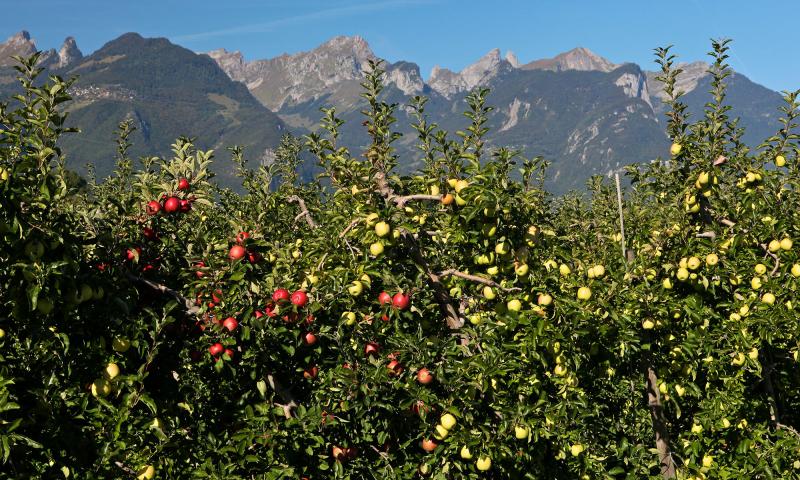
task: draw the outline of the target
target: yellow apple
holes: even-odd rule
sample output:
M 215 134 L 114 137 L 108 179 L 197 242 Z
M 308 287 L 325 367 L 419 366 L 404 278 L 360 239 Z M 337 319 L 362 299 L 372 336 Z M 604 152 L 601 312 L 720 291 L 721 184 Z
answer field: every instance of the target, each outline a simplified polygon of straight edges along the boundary
M 519 440 L 526 439 L 528 438 L 529 434 L 529 430 L 526 426 L 522 425 L 517 425 L 514 430 L 515 438 Z
M 559 271 L 562 276 L 568 276 L 571 272 L 571 270 L 568 265 L 564 264 L 561 264 L 559 267 Z
M 689 270 L 696 270 L 701 265 L 701 261 L 698 257 L 694 256 L 691 256 L 687 261 L 687 266 Z
M 543 293 L 538 295 L 537 301 L 538 305 L 543 306 L 547 306 L 551 305 L 553 300 L 552 296 L 546 293 Z
M 677 270 L 676 274 L 676 278 L 681 281 L 686 281 L 689 277 L 689 271 L 685 268 L 681 267 Z
M 487 285 L 483 289 L 483 294 L 486 299 L 490 300 L 495 299 L 496 295 L 491 287 Z
M 748 358 L 750 358 L 752 360 L 757 360 L 759 355 L 759 351 L 758 348 L 754 347 L 748 353 Z
M 719 260 L 719 257 L 714 253 L 709 253 L 706 257 L 705 261 L 708 266 L 713 266 L 717 264 Z
M 586 287 L 580 287 L 578 290 L 577 295 L 577 299 L 580 300 L 587 300 L 591 297 L 592 293 L 590 288 Z
M 511 246 L 508 242 L 502 242 L 495 245 L 495 253 L 499 255 L 505 255 L 509 253 L 510 252 Z
M 754 277 L 751 281 L 751 288 L 755 290 L 757 290 L 761 288 L 762 284 L 761 279 L 758 277 Z
M 356 315 L 353 311 L 343 312 L 342 318 L 344 319 L 346 325 L 350 326 L 356 323 Z
M 655 323 L 650 319 L 647 319 L 642 322 L 642 327 L 647 330 L 653 329 L 655 327 Z
M 98 397 L 104 397 L 111 393 L 111 384 L 104 378 L 98 378 L 92 383 L 91 388 L 91 392 L 93 396 Z
M 800 277 L 800 264 L 793 264 L 791 268 L 791 274 L 795 277 Z
M 434 431 L 434 438 L 437 440 L 442 440 L 446 438 L 448 436 L 449 432 L 443 425 L 436 425 Z
M 783 167 L 786 163 L 786 160 L 784 156 L 782 155 L 777 155 L 775 158 L 775 165 L 779 167 Z
M 447 184 L 452 188 L 455 188 L 456 185 L 459 180 L 459 179 L 452 178 L 447 180 Z
M 440 417 L 440 423 L 445 429 L 450 430 L 456 425 L 457 421 L 453 415 L 449 413 L 446 413 Z
M 681 144 L 676 142 L 672 144 L 670 148 L 670 152 L 672 156 L 676 156 L 679 155 L 682 149 L 682 145 Z
M 348 288 L 348 292 L 353 296 L 357 296 L 361 294 L 363 290 L 363 285 L 361 281 L 356 280 L 352 282 L 350 286 Z
M 557 364 L 555 368 L 554 369 L 554 374 L 558 376 L 564 376 L 568 372 L 567 368 L 560 364 Z
M 666 278 L 662 281 L 662 285 L 664 289 L 672 289 L 673 287 L 673 285 L 670 278 Z
M 754 270 L 756 274 L 761 275 L 765 274 L 767 270 L 767 267 L 763 264 L 760 263 L 755 265 Z
M 515 267 L 515 272 L 518 276 L 523 277 L 527 275 L 529 271 L 529 268 L 527 264 L 523 263 L 521 263 Z
M 389 234 L 389 233 L 391 229 L 388 223 L 387 223 L 383 221 L 376 223 L 374 228 L 375 232 L 379 237 L 383 237 Z
M 476 462 L 476 468 L 480 471 L 488 471 L 491 467 L 491 458 L 487 456 L 480 456 Z
M 678 396 L 681 397 L 685 394 L 685 388 L 680 385 L 676 385 L 674 388 Z
M 468 447 L 466 445 L 461 448 L 460 453 L 460 457 L 465 460 L 469 460 L 473 458 L 473 456 Z
M 516 299 L 512 299 L 507 302 L 507 307 L 509 311 L 514 312 L 518 312 L 521 310 L 522 306 L 520 300 Z
M 130 341 L 124 337 L 115 337 L 112 341 L 112 349 L 119 353 L 124 353 L 128 351 L 131 345 Z
M 702 432 L 704 430 L 703 429 L 702 425 L 696 423 L 694 424 L 693 424 L 691 428 L 691 432 L 697 434 Z
M 763 294 L 761 300 L 762 302 L 767 304 L 772 305 L 774 304 L 776 300 L 775 296 L 771 293 L 768 292 Z
M 595 265 L 593 268 L 593 272 L 595 277 L 598 278 L 602 278 L 605 274 L 605 267 L 602 265 Z
M 107 379 L 112 380 L 119 375 L 120 371 L 119 366 L 115 363 L 109 363 L 106 367 L 104 373 L 104 375 Z
M 738 352 L 735 356 L 731 363 L 736 366 L 740 366 L 744 364 L 745 360 L 745 356 L 742 352 Z
M 778 252 L 781 248 L 781 242 L 777 240 L 771 240 L 768 245 L 768 248 L 770 252 L 774 253 Z
M 152 465 L 148 465 L 141 468 L 137 473 L 136 480 L 152 480 L 155 475 L 155 469 Z
M 469 182 L 465 180 L 462 179 L 457 181 L 453 187 L 456 193 L 459 193 L 469 185 Z
M 576 457 L 580 455 L 584 450 L 584 446 L 582 444 L 578 443 L 576 444 L 571 445 L 570 450 L 571 455 Z
M 376 242 L 371 244 L 369 249 L 371 254 L 376 257 L 380 255 L 384 252 L 384 247 L 383 243 L 379 242 Z
M 483 319 L 482 315 L 478 314 L 473 314 L 469 316 L 469 320 L 471 324 L 476 325 L 478 325 L 482 323 Z
M 378 220 L 379 216 L 378 214 L 373 212 L 373 213 L 368 214 L 365 219 L 367 226 L 373 226 L 377 220 Z
M 440 194 L 440 190 L 438 185 L 432 185 L 430 188 L 430 195 L 435 196 L 439 196 Z
M 712 455 L 706 454 L 702 459 L 702 464 L 704 468 L 710 468 L 714 460 Z
M 792 249 L 793 243 L 792 239 L 785 237 L 787 238 L 783 238 L 780 242 L 780 247 L 782 250 L 786 250 L 787 251 Z

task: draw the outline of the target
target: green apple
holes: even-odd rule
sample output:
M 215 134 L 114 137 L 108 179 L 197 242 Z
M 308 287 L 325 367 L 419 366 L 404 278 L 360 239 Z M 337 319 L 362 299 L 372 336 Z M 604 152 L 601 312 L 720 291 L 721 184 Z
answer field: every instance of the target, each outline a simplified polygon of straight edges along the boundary
M 52 311 L 54 306 L 51 300 L 47 298 L 39 298 L 37 302 L 37 310 L 44 315 L 49 315 Z

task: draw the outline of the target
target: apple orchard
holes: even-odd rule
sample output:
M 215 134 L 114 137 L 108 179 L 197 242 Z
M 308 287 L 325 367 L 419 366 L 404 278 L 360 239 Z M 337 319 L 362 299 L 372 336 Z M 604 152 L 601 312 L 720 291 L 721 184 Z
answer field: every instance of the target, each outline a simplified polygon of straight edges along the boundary
M 786 94 L 778 133 L 750 149 L 726 104 L 727 42 L 714 42 L 713 87 L 704 113 L 690 118 L 675 86 L 681 73 L 668 49 L 657 50 L 668 106 L 667 131 L 673 147 L 659 160 L 627 168 L 630 185 L 619 196 L 613 183 L 593 178 L 586 193 L 554 198 L 542 189 L 547 162 L 484 143 L 491 111 L 480 88 L 466 97 L 466 129 L 450 134 L 427 122 L 424 97 L 410 99 L 422 168 L 402 175 L 393 149 L 395 105 L 383 102 L 381 63 L 374 63 L 364 78 L 364 126 L 372 142 L 358 153 L 336 144 L 342 123 L 334 109 L 324 109 L 319 130 L 302 138 L 285 137 L 272 164 L 249 169 L 242 148 L 230 149 L 231 163 L 243 181 L 242 193 L 212 183 L 212 154 L 178 138 L 170 158 L 128 158 L 130 122 L 120 124 L 115 174 L 98 182 L 90 171 L 85 185 L 66 169 L 58 137 L 79 134 L 66 127 L 71 80 L 41 77 L 36 58 L 19 59 L 20 94 L 0 107 L 0 478 L 276 478 L 779 479 L 800 478 L 800 257 L 800 164 L 797 128 L 798 92 Z M 312 157 L 322 173 L 313 181 L 302 181 L 296 170 Z

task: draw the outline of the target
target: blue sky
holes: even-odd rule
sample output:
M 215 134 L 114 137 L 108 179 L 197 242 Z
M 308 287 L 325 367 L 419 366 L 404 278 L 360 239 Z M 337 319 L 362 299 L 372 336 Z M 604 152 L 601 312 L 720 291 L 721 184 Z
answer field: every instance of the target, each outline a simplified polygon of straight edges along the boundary
M 0 37 L 5 38 L 22 29 L 28 29 L 40 48 L 58 47 L 67 35 L 76 37 L 79 47 L 87 54 L 124 32 L 135 31 L 147 36 L 162 36 L 198 52 L 222 47 L 242 51 L 247 59 L 266 58 L 313 48 L 334 35 L 362 35 L 378 55 L 391 61 L 406 60 L 419 64 L 426 79 L 435 63 L 458 71 L 493 48 L 514 51 L 522 62 L 548 57 L 581 45 L 615 62 L 631 61 L 652 69 L 652 48 L 674 43 L 676 52 L 685 61 L 704 59 L 712 38 L 728 37 L 734 39 L 730 64 L 753 80 L 776 90 L 800 89 L 800 54 L 797 50 L 797 0 L 676 0 L 656 2 L 645 0 L 482 0 L 227 0 L 223 1 L 143 0 L 126 2 L 102 0 L 2 0 L 3 14 L 0 18 Z

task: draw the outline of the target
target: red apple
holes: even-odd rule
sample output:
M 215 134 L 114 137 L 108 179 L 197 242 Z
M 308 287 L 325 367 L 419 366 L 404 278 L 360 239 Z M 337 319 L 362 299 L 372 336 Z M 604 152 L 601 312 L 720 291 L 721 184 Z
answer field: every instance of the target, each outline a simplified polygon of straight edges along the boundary
M 153 229 L 149 227 L 143 227 L 143 235 L 146 239 L 150 241 L 154 241 L 158 239 L 158 236 L 154 229 Z
M 180 211 L 183 213 L 188 213 L 191 209 L 191 203 L 187 200 L 180 200 Z
M 199 270 L 206 267 L 206 265 L 204 261 L 199 261 L 194 264 L 194 266 L 198 269 L 195 273 L 196 277 L 198 278 L 202 278 L 205 276 L 205 272 Z
M 288 290 L 281 288 L 279 288 L 273 293 L 272 300 L 277 303 L 283 303 L 289 301 L 290 297 Z
M 216 289 L 212 294 L 212 301 L 218 304 L 221 303 L 222 291 L 221 289 Z
M 417 373 L 417 381 L 422 384 L 426 385 L 432 382 L 434 378 L 433 374 L 426 368 L 422 367 Z
M 247 255 L 247 259 L 249 263 L 253 264 L 257 264 L 258 263 L 262 260 L 262 255 L 257 252 L 248 251 Z
M 307 332 L 303 337 L 303 341 L 306 345 L 310 346 L 315 345 L 318 339 L 317 337 L 314 333 L 310 332 Z
M 220 343 L 216 343 L 211 346 L 210 346 L 208 350 L 211 355 L 216 357 L 217 356 L 224 352 L 224 346 Z
M 421 445 L 422 449 L 428 453 L 432 452 L 437 448 L 438 444 L 437 442 L 431 439 L 427 438 L 422 440 Z
M 396 308 L 400 310 L 404 310 L 408 308 L 410 303 L 409 296 L 402 293 L 396 293 L 392 299 L 392 305 Z
M 234 351 L 231 349 L 225 349 L 223 353 L 229 357 L 229 359 L 233 359 L 234 357 Z
M 384 291 L 379 294 L 378 299 L 380 305 L 390 304 L 392 301 L 392 297 L 386 292 Z
M 379 346 L 377 343 L 373 342 L 368 342 L 365 346 L 365 354 L 366 356 L 370 356 L 377 355 L 379 351 Z
M 275 311 L 276 308 L 274 304 L 269 304 L 265 306 L 264 312 L 268 317 L 273 318 L 278 314 Z
M 334 445 L 332 448 L 332 457 L 337 461 L 341 460 L 345 458 L 345 451 L 343 448 Z
M 308 296 L 303 290 L 299 290 L 294 292 L 291 296 L 291 303 L 295 305 L 300 308 L 304 307 L 308 302 Z
M 232 261 L 236 261 L 241 260 L 245 256 L 246 250 L 241 245 L 235 245 L 230 248 L 228 257 Z
M 189 190 L 190 186 L 188 179 L 184 178 L 180 178 L 178 184 L 178 190 L 180 191 L 184 191 Z
M 244 244 L 250 237 L 250 233 L 244 231 L 243 232 L 239 232 L 236 236 L 236 242 L 240 244 Z
M 125 254 L 128 261 L 133 261 L 141 255 L 142 249 L 139 247 L 135 247 L 133 248 L 126 249 L 126 250 Z
M 388 371 L 390 376 L 399 376 L 404 370 L 402 364 L 398 360 L 394 359 L 387 364 Z
M 303 376 L 307 379 L 313 379 L 317 377 L 319 370 L 317 366 L 310 366 L 304 370 Z
M 412 404 L 410 408 L 412 412 L 413 412 L 418 415 L 426 414 L 430 409 L 425 404 L 422 400 L 418 400 Z
M 258 319 L 263 317 L 264 315 L 264 313 L 263 312 L 259 310 L 255 310 L 254 313 L 255 318 Z
M 161 204 L 157 201 L 153 200 L 153 201 L 148 202 L 146 208 L 146 213 L 149 215 L 156 215 L 161 209 Z
M 168 213 L 172 213 L 177 212 L 180 208 L 181 204 L 179 199 L 175 197 L 169 197 L 164 203 L 164 210 Z
M 231 317 L 227 317 L 223 322 L 223 327 L 227 329 L 228 331 L 233 332 L 238 326 L 238 322 L 235 318 Z

